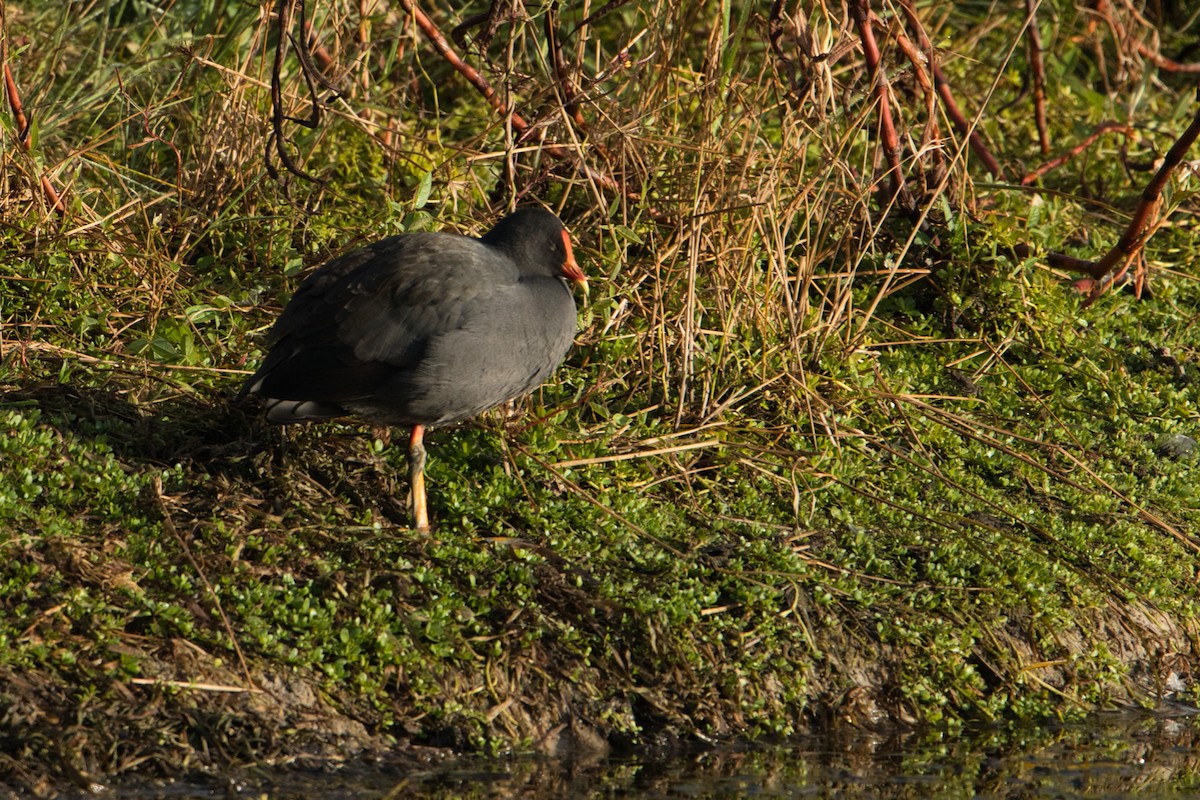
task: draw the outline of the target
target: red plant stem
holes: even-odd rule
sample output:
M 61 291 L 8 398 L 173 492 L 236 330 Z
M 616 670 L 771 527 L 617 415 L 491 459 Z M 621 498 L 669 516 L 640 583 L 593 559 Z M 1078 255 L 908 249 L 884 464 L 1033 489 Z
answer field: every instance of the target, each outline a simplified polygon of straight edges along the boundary
M 1160 168 L 1144 189 L 1138 206 L 1118 242 L 1099 260 L 1085 260 L 1057 252 L 1049 252 L 1046 257 L 1047 263 L 1052 266 L 1087 274 L 1097 282 L 1087 302 L 1092 302 L 1107 289 L 1110 282 L 1102 280 L 1117 267 L 1127 265 L 1140 254 L 1153 231 L 1153 223 L 1160 208 L 1162 191 L 1192 145 L 1200 135 L 1200 105 L 1192 121 L 1163 158 Z M 1027 248 L 1017 248 L 1016 253 L 1028 252 Z
M 908 59 L 913 68 L 913 72 L 918 83 L 925 92 L 933 93 L 933 84 L 925 67 L 926 56 L 920 52 L 912 40 L 901 32 L 896 32 L 894 39 L 898 46 Z
M 948 115 L 960 133 L 967 136 L 971 149 L 982 162 L 989 174 L 998 179 L 1004 177 L 1004 170 L 985 144 L 979 132 L 969 124 L 955 101 L 949 83 L 940 67 L 935 61 L 931 66 L 936 88 Z
M 7 60 L 7 48 L 5 48 L 3 70 L 4 75 L 5 89 L 17 128 L 17 140 L 22 149 L 29 153 L 31 148 L 29 137 L 30 122 L 23 111 L 23 107 L 13 74 Z M 61 197 L 47 176 L 43 173 L 40 177 L 40 184 L 47 199 L 56 212 L 62 215 L 66 215 L 66 208 Z
M 1132 128 L 1121 123 L 1108 121 L 1100 124 L 1084 139 L 1066 152 L 1046 162 L 1034 170 L 1022 177 L 1020 182 L 1022 186 L 1029 186 L 1050 171 L 1064 164 L 1085 150 L 1101 136 L 1106 132 L 1115 131 L 1128 135 L 1132 134 Z
M 933 55 L 930 50 L 924 54 L 918 50 L 917 45 L 901 31 L 896 31 L 894 37 L 898 46 L 908 59 L 918 82 L 925 96 L 927 118 L 920 150 L 925 151 L 927 147 L 931 158 L 936 165 L 942 162 L 942 147 L 929 147 L 941 138 L 936 113 L 937 95 L 926 67 L 932 60 Z
M 858 29 L 864 52 L 868 75 L 876 96 L 882 149 L 887 162 L 890 188 L 890 199 L 899 199 L 905 208 L 911 208 L 903 174 L 900 143 L 892 116 L 889 98 L 889 86 L 880 51 L 872 28 L 869 0 L 853 0 L 850 5 L 850 12 Z
M 399 0 L 401 6 L 414 20 L 440 55 L 471 83 L 497 112 L 509 115 L 513 129 L 519 133 L 525 133 L 530 127 L 529 123 L 521 116 L 514 111 L 510 112 L 506 107 L 504 102 L 487 80 L 473 67 L 461 59 L 440 31 L 426 15 L 410 0 Z
M 1115 246 L 1096 263 L 1090 274 L 1095 278 L 1101 278 L 1118 264 L 1129 262 L 1142 249 L 1151 232 L 1151 225 L 1161 205 L 1162 191 L 1192 145 L 1200 135 L 1200 105 L 1192 122 L 1163 158 L 1160 168 L 1144 189 L 1140 202 L 1123 234 Z
M 1052 251 L 1046 254 L 1046 260 L 1049 266 L 1070 271 L 1090 274 L 1095 264 L 1093 260 L 1082 259 L 1055 251 Z
M 1032 75 L 1032 87 L 1035 115 L 1035 121 L 1039 137 L 1039 144 L 1043 155 L 1048 155 L 1050 151 L 1045 103 L 1046 99 L 1044 62 L 1043 57 L 1043 49 L 1036 17 L 1037 0 L 1025 0 L 1027 17 L 1028 54 Z
M 1200 74 L 1200 63 L 1183 63 L 1175 61 L 1156 52 L 1143 42 L 1137 45 L 1138 53 L 1164 71 L 1175 73 L 1190 74 Z
M 929 66 L 934 78 L 934 84 L 948 116 L 960 134 L 968 137 L 968 142 L 972 150 L 984 165 L 985 169 L 995 178 L 1004 178 L 1004 171 L 983 141 L 982 136 L 970 125 L 955 101 L 948 82 L 935 57 L 934 51 L 917 14 L 912 0 L 900 0 L 900 6 L 906 17 L 907 23 L 917 38 L 922 50 L 930 54 L 930 62 Z
M 17 126 L 17 131 L 18 140 L 23 146 L 28 147 L 29 123 L 24 112 L 17 88 L 9 64 L 4 63 L 4 75 L 6 91 Z

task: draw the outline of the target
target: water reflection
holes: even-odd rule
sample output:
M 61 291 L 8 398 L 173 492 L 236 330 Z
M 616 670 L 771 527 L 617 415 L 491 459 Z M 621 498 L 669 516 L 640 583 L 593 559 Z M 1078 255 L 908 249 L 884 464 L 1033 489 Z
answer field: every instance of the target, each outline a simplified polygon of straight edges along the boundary
M 462 761 L 403 777 L 376 770 L 277 774 L 192 793 L 181 785 L 120 792 L 121 797 L 372 798 L 417 798 L 421 800 L 625 798 L 632 800 L 659 798 L 883 798 L 1128 798 L 1200 797 L 1200 717 L 1184 715 L 1107 714 L 1076 724 L 1021 728 L 991 727 L 960 736 L 910 735 L 887 737 L 867 734 L 803 739 L 768 745 L 726 747 L 650 758 L 635 755 L 576 761 L 535 758 Z
M 914 735 L 807 738 L 797 742 L 750 748 L 721 748 L 663 760 L 612 758 L 589 764 L 526 760 L 481 772 L 450 770 L 410 781 L 395 797 L 433 798 L 639 798 L 690 798 L 858 797 L 887 798 L 966 797 L 1009 798 L 1195 797 L 1200 790 L 1200 761 L 1196 718 L 1187 716 L 1101 715 L 1084 724 L 1015 729 L 994 728 L 940 740 Z

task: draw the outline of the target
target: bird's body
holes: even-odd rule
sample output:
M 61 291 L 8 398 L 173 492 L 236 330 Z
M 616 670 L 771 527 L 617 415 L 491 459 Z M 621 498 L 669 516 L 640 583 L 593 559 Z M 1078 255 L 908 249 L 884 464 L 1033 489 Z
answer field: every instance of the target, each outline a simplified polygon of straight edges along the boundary
M 326 263 L 303 282 L 268 336 L 269 353 L 240 393 L 265 397 L 268 421 L 279 423 L 307 422 L 352 414 L 375 424 L 413 426 L 414 446 L 420 448 L 421 428 L 460 421 L 528 392 L 540 385 L 563 360 L 573 341 L 576 325 L 575 303 L 568 281 L 586 285 L 561 222 L 550 211 L 524 208 L 508 215 L 481 239 L 446 233 L 413 233 L 380 240 Z

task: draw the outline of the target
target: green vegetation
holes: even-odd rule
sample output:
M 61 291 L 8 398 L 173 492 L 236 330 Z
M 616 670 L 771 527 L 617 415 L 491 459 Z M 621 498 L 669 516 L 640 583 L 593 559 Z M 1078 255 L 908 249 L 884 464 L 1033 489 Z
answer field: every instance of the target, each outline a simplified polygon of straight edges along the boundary
M 793 17 L 785 17 L 785 65 L 771 52 L 765 4 L 628 2 L 582 27 L 582 11 L 563 9 L 560 24 L 588 129 L 571 128 L 543 35 L 544 11 L 467 32 L 465 55 L 536 129 L 521 140 L 394 4 L 309 0 L 315 63 L 338 88 L 314 128 L 283 122 L 284 149 L 313 182 L 263 158 L 272 133 L 271 68 L 279 32 L 260 4 L 185 0 L 164 4 L 100 1 L 6 9 L 8 59 L 31 125 L 24 145 L 13 113 L 0 114 L 0 165 L 7 190 L 0 217 L 0 777 L 28 789 L 136 769 L 170 772 L 390 750 L 400 741 L 478 750 L 564 749 L 687 738 L 780 736 L 848 722 L 867 727 L 1075 716 L 1113 705 L 1197 700 L 1193 678 L 1200 477 L 1184 436 L 1199 437 L 1195 175 L 1186 168 L 1168 185 L 1142 296 L 1119 286 L 1090 304 L 1039 253 L 1056 249 L 1096 258 L 1117 240 L 1155 165 L 1196 113 L 1193 86 L 1132 46 L 1154 31 L 1133 14 L 1104 27 L 1066 0 L 1041 4 L 1052 143 L 1064 153 L 1109 118 L 1125 123 L 1026 188 L 1016 179 L 1042 162 L 1025 93 L 1024 18 L 966 4 L 921 14 L 957 97 L 1011 177 L 987 176 L 939 112 L 940 150 L 902 154 L 918 214 L 880 208 L 870 184 L 880 161 L 870 86 L 859 52 L 809 61 Z M 478 233 L 514 202 L 539 199 L 562 211 L 594 288 L 568 365 L 517 410 L 429 436 L 432 534 L 408 531 L 404 454 L 353 422 L 275 431 L 228 400 L 261 354 L 261 335 L 308 269 L 361 241 L 402 231 L 442 227 Z M 905 143 L 928 131 L 924 95 L 893 42 L 884 42 Z M 308 116 L 307 88 L 293 44 L 280 75 L 286 115 Z M 1200 22 L 1158 19 L 1161 53 L 1186 53 L 1200 44 Z M 812 16 L 816 51 L 857 41 L 850 21 Z M 445 33 L 463 20 L 428 2 L 425 9 Z M 586 178 L 572 158 L 611 178 L 618 191 Z M 60 214 L 42 189 L 43 177 L 64 196 Z

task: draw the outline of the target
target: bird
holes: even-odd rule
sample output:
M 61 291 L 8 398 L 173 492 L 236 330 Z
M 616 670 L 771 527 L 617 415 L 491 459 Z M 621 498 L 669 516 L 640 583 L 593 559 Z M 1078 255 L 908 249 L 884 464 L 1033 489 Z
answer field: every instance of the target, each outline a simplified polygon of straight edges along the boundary
M 378 240 L 326 262 L 302 282 L 267 335 L 267 353 L 234 400 L 257 394 L 264 399 L 266 421 L 279 424 L 307 423 L 351 415 L 374 425 L 408 427 L 411 431 L 407 453 L 412 517 L 417 530 L 429 529 L 424 477 L 426 454 L 423 442 L 425 429 L 459 422 L 533 391 L 559 367 L 574 342 L 578 320 L 572 284 L 587 293 L 587 278 L 575 259 L 570 235 L 557 215 L 541 207 L 524 207 L 507 214 L 480 238 L 446 232 L 412 232 Z

